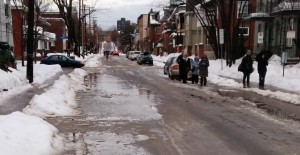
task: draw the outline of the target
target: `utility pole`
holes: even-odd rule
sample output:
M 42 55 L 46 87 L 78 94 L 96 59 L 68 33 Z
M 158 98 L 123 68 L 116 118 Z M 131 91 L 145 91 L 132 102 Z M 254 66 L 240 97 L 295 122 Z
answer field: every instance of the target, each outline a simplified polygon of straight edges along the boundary
M 27 74 L 27 78 L 29 81 L 29 83 L 32 83 L 33 81 L 33 44 L 34 40 L 33 36 L 34 18 L 34 0 L 29 0 L 28 5 L 28 17 L 27 15 L 28 23 L 27 41 Z
M 79 26 L 79 31 L 78 36 L 79 48 L 77 52 L 79 53 L 77 53 L 80 57 L 82 44 L 81 35 L 80 31 L 81 33 L 81 27 L 82 29 L 81 24 L 81 15 L 82 17 L 81 12 L 81 0 L 79 0 L 79 18 L 78 16 L 79 20 L 79 24 L 78 22 Z

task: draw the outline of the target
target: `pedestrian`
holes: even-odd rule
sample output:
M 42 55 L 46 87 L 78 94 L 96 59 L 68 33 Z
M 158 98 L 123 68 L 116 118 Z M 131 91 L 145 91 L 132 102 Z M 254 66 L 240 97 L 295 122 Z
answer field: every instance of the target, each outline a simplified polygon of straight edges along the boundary
M 187 53 L 182 53 L 182 54 L 178 56 L 177 60 L 176 60 L 179 65 L 179 73 L 180 77 L 183 81 L 183 83 L 187 83 L 187 75 L 189 70 L 190 72 L 191 66 L 190 57 L 189 59 Z
M 102 46 L 103 50 L 103 51 L 107 61 L 108 61 L 108 57 L 111 52 L 115 50 L 115 47 L 113 41 L 112 43 L 110 38 L 107 38 L 106 42 L 103 43 L 103 48 Z
M 192 70 L 191 68 L 192 74 L 192 83 L 198 84 L 199 78 L 199 65 L 200 61 L 198 56 L 195 56 L 195 57 L 192 63 Z
M 268 50 L 264 50 L 262 51 L 258 54 L 257 55 L 255 59 L 258 63 L 257 64 L 257 68 L 259 76 L 259 87 L 264 87 L 265 78 L 267 70 L 268 61 L 272 55 L 272 54 L 273 53 Z
M 201 59 L 200 63 L 199 64 L 199 68 L 200 84 L 202 86 L 206 86 L 207 82 L 208 73 L 209 61 L 206 55 L 204 55 Z
M 251 55 L 251 50 L 247 50 L 247 51 L 246 55 L 242 58 L 242 61 L 238 68 L 239 71 L 243 72 L 243 87 L 245 88 L 247 87 L 245 86 L 250 87 L 250 75 L 253 71 L 254 70 L 253 67 L 253 61 Z M 247 81 L 247 86 L 246 83 L 246 79 Z

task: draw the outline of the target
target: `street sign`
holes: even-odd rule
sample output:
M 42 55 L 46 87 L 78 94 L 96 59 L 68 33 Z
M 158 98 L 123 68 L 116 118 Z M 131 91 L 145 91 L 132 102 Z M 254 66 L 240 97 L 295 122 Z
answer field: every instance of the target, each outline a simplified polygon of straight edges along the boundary
M 287 31 L 287 39 L 295 39 L 296 36 L 295 31 Z
M 260 44 L 264 43 L 263 42 L 264 35 L 263 32 L 258 32 L 258 42 L 256 43 Z
M 219 38 L 220 44 L 224 44 L 224 29 L 219 29 Z

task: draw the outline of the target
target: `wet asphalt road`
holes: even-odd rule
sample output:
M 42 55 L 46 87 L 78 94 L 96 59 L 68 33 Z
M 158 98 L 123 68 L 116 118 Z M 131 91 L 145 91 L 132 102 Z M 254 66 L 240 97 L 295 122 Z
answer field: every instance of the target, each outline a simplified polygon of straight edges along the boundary
M 50 118 L 46 120 L 56 126 L 65 138 L 66 145 L 64 154 L 84 155 L 88 154 L 97 155 L 131 155 L 135 154 L 164 155 L 215 155 L 219 154 L 226 155 L 300 155 L 300 128 L 298 122 L 284 119 L 293 113 L 298 114 L 299 107 L 290 105 L 285 114 L 279 115 L 271 115 L 270 111 L 258 108 L 274 102 L 278 105 L 278 110 L 286 103 L 260 96 L 256 94 L 213 85 L 205 87 L 190 84 L 183 84 L 178 81 L 173 81 L 164 76 L 160 67 L 154 66 L 141 66 L 121 56 L 111 57 L 107 62 L 103 60 L 100 68 L 85 68 L 89 74 L 86 79 L 87 90 L 77 94 L 77 100 L 81 114 L 77 116 Z

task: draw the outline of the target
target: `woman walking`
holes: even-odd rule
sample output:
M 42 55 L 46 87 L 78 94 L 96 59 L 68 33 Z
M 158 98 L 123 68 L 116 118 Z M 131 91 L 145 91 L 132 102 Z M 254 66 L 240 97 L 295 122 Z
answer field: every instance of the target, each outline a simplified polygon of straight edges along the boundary
M 251 55 L 251 50 L 247 50 L 247 54 L 242 58 L 242 61 L 238 69 L 239 71 L 243 72 L 243 87 L 245 88 L 247 87 L 245 86 L 250 87 L 250 75 L 253 71 L 254 70 L 253 67 L 253 61 Z M 246 79 L 247 81 L 247 86 L 246 83 Z
M 208 73 L 209 61 L 206 55 L 204 56 L 203 56 L 199 64 L 199 69 L 200 81 L 200 85 L 202 86 L 206 86 L 207 82 Z

